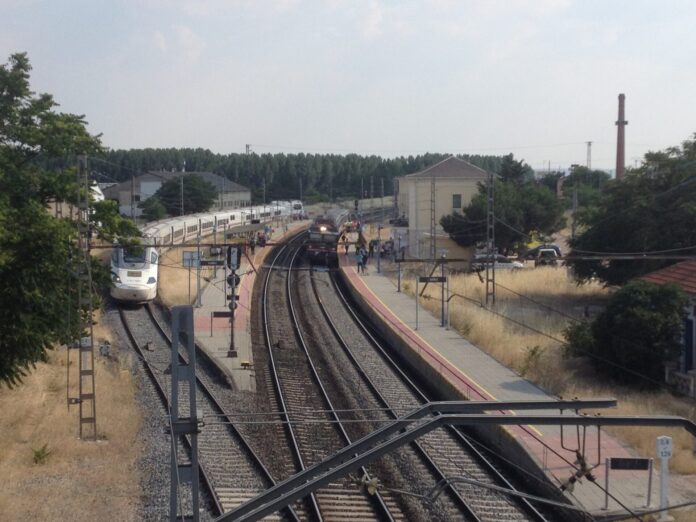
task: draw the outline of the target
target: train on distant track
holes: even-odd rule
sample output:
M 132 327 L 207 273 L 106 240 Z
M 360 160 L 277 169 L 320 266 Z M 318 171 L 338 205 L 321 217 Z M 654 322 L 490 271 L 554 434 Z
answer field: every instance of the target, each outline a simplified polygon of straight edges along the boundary
M 211 213 L 197 214 L 171 218 L 149 223 L 140 227 L 143 238 L 140 245 L 126 246 L 115 245 L 112 251 L 111 264 L 111 274 L 112 284 L 110 294 L 116 300 L 126 302 L 141 303 L 153 300 L 157 296 L 158 262 L 161 248 L 183 243 L 211 233 L 215 230 L 219 232 L 231 232 L 246 225 L 270 222 L 274 219 L 300 219 L 306 216 L 301 201 L 275 201 L 270 204 Z
M 346 224 L 351 222 L 351 216 L 348 210 L 340 208 L 331 208 L 324 215 L 316 217 L 309 229 L 308 238 L 305 247 L 305 255 L 311 264 L 321 264 L 327 266 L 333 266 L 337 264 L 337 244 L 340 238 L 344 234 Z

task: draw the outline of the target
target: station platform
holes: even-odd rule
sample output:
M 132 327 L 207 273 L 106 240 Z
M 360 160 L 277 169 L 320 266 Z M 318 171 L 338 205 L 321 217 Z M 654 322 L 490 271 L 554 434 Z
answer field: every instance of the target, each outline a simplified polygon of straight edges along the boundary
M 517 374 L 469 342 L 454 330 L 441 327 L 440 319 L 421 307 L 418 313 L 418 325 L 416 330 L 416 299 L 398 290 L 395 284 L 385 273 L 394 273 L 396 269 L 390 260 L 381 260 L 382 273 L 377 273 L 376 258 L 371 259 L 366 274 L 357 274 L 355 256 L 341 252 L 339 258 L 340 271 L 360 304 L 368 307 L 377 320 L 382 321 L 390 331 L 408 346 L 419 365 L 427 366 L 425 374 L 435 374 L 446 383 L 447 390 L 456 389 L 461 398 L 476 400 L 551 400 L 558 399 Z M 586 461 L 589 466 L 601 464 L 591 471 L 597 482 L 583 478 L 574 483 L 573 490 L 562 493 L 574 504 L 599 519 L 625 513 L 627 508 L 636 513 L 657 509 L 659 505 L 659 459 L 654 462 L 651 502 L 647 497 L 650 475 L 648 471 L 610 470 L 609 491 L 616 500 L 609 498 L 608 505 L 604 491 L 606 458 L 629 458 L 639 456 L 603 429 L 600 437 L 601 449 L 597 448 L 597 428 L 587 429 Z M 501 427 L 517 441 L 536 465 L 559 489 L 578 468 L 575 452 L 562 448 L 560 426 L 528 426 Z M 696 500 L 693 481 L 679 482 L 670 477 L 669 505 Z M 577 447 L 576 429 L 565 427 L 564 440 L 566 448 Z M 559 414 L 558 410 L 520 412 L 520 414 Z
M 194 308 L 194 325 L 196 342 L 203 349 L 210 359 L 226 376 L 229 383 L 238 390 L 255 392 L 255 382 L 253 366 L 251 331 L 251 310 L 252 294 L 256 276 L 256 271 L 264 262 L 268 253 L 272 250 L 272 244 L 283 240 L 309 226 L 309 220 L 289 222 L 286 230 L 276 229 L 265 247 L 256 246 L 253 254 L 240 257 L 240 269 L 236 272 L 240 277 L 240 283 L 237 289 L 238 300 L 234 320 L 234 352 L 231 352 L 231 327 L 229 317 L 215 317 L 215 315 L 229 312 L 229 302 L 226 295 L 231 293 L 224 279 L 225 271 L 220 267 L 201 293 L 201 306 Z

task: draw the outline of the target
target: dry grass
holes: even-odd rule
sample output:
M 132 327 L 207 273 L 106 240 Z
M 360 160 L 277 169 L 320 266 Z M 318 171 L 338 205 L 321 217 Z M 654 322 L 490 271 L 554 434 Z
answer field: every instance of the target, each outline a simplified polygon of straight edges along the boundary
M 696 406 L 692 400 L 677 398 L 666 392 L 642 392 L 611 385 L 601 381 L 584 360 L 564 358 L 562 349 L 563 331 L 571 317 L 582 318 L 587 307 L 594 312 L 607 300 L 609 292 L 598 284 L 576 285 L 564 268 L 540 267 L 541 268 L 496 273 L 497 289 L 495 311 L 502 315 L 534 328 L 536 332 L 486 310 L 479 305 L 485 301 L 485 285 L 475 273 L 452 276 L 450 280 L 450 291 L 463 297 L 454 298 L 450 305 L 450 320 L 452 325 L 474 344 L 480 347 L 504 364 L 554 394 L 566 396 L 601 397 L 613 396 L 619 400 L 619 407 L 611 413 L 631 415 L 677 415 L 696 420 Z M 672 471 L 683 473 L 696 473 L 696 459 L 694 455 L 692 437 L 682 430 L 655 428 L 612 428 L 612 432 L 642 455 L 655 457 L 655 438 L 659 435 L 673 436 L 675 455 L 670 462 Z M 438 315 L 440 308 L 440 286 L 431 285 L 425 293 L 430 298 L 422 301 L 425 307 Z M 405 284 L 404 288 L 413 295 L 415 284 Z M 532 298 L 535 303 L 516 294 Z
M 186 304 L 193 304 L 196 298 L 197 271 L 194 267 L 190 270 L 182 265 L 182 261 L 184 248 L 174 247 L 162 252 L 160 259 L 159 270 L 158 299 L 167 307 Z M 214 270 L 210 267 L 201 267 L 201 291 L 207 283 L 206 279 L 212 276 Z M 195 250 L 195 242 L 190 246 L 185 250 Z M 189 297 L 189 280 L 190 282 L 190 300 Z
M 6 520 L 135 520 L 139 479 L 135 461 L 141 447 L 137 437 L 140 424 L 140 414 L 134 402 L 134 386 L 129 372 L 120 369 L 116 361 L 97 356 L 96 369 L 98 443 L 78 440 L 79 415 L 77 406 L 66 407 L 66 352 L 62 349 L 50 353 L 48 363 L 38 365 L 17 389 L 0 389 L 0 437 L 3 442 L 0 452 L 0 474 L 3 478 L 3 486 L 0 492 L 1 519 Z M 34 451 L 45 445 L 49 453 L 43 464 L 34 464 Z M 96 328 L 95 339 L 106 332 Z M 76 387 L 72 386 L 71 396 L 77 395 Z

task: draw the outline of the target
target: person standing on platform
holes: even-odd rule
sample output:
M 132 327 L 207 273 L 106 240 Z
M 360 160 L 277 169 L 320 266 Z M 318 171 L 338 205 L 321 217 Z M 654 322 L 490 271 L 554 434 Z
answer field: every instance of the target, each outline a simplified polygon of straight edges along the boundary
M 358 274 L 364 273 L 364 257 L 362 253 L 358 252 L 356 256 L 357 268 L 357 270 Z

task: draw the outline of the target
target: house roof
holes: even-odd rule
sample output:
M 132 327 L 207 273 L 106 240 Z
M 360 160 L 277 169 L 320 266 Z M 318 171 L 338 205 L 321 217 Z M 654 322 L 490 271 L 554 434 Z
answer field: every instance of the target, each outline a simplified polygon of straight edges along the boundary
M 424 179 L 432 177 L 439 178 L 449 178 L 479 180 L 483 180 L 487 178 L 488 172 L 466 161 L 454 156 L 450 156 L 444 160 L 418 172 L 404 176 L 407 179 Z
M 639 278 L 639 279 L 658 284 L 674 283 L 681 287 L 688 294 L 696 295 L 696 260 L 687 260 L 647 274 Z
M 235 182 L 218 175 L 211 172 L 151 171 L 135 178 L 138 187 L 140 187 L 140 183 L 144 181 L 147 182 L 158 181 L 162 182 L 177 178 L 181 176 L 196 175 L 215 186 L 216 190 L 220 193 L 241 192 L 247 192 L 249 189 Z M 107 197 L 116 197 L 120 191 L 126 191 L 130 190 L 131 184 L 131 179 L 117 184 L 113 184 L 103 191 Z
M 235 182 L 211 172 L 191 172 L 149 171 L 148 173 L 136 178 L 139 181 L 167 181 L 182 176 L 195 175 L 214 185 L 218 192 L 239 192 L 248 191 L 249 189 Z

